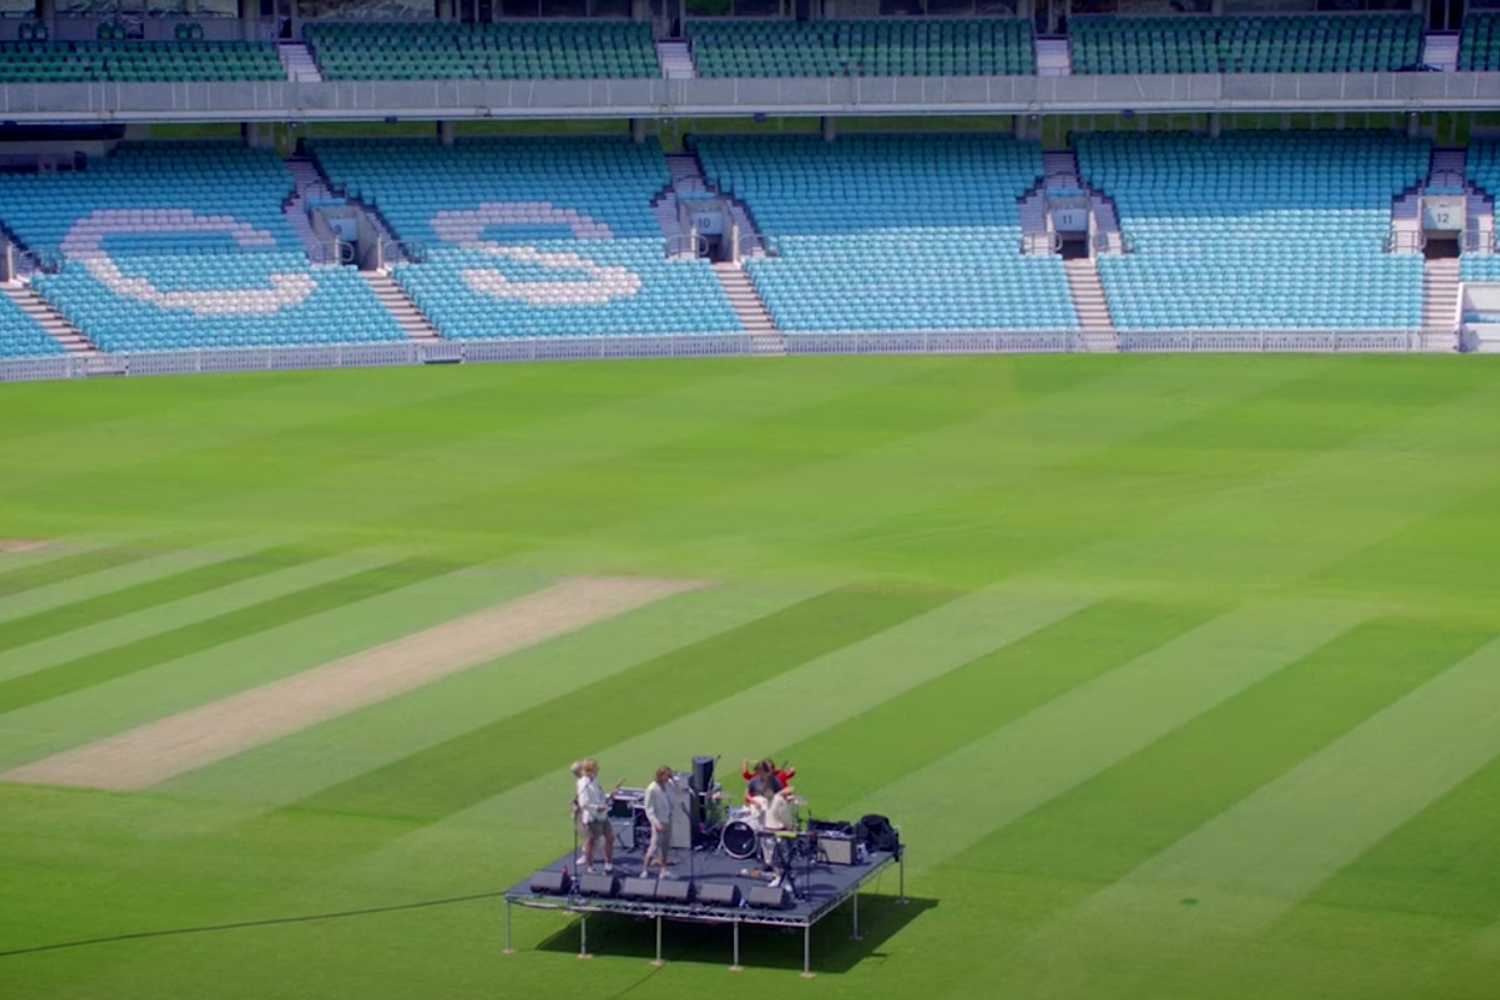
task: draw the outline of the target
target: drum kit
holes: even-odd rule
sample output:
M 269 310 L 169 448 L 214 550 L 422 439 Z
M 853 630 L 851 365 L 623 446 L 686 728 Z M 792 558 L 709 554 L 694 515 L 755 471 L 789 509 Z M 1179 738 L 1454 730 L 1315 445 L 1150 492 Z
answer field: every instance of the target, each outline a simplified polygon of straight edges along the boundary
M 762 853 L 761 841 L 774 834 L 814 844 L 816 832 L 806 828 L 801 812 L 808 802 L 802 797 L 789 798 L 790 821 L 783 815 L 781 829 L 770 829 L 767 824 L 767 810 L 763 800 L 756 800 L 749 805 L 726 807 L 721 793 L 716 789 L 712 794 L 704 796 L 688 810 L 694 821 L 692 844 L 695 848 L 713 847 L 728 857 L 737 860 L 749 860 Z M 618 788 L 611 794 L 610 815 L 630 838 L 628 843 L 621 836 L 621 846 L 629 850 L 643 845 L 649 837 L 650 826 L 644 811 L 644 789 Z

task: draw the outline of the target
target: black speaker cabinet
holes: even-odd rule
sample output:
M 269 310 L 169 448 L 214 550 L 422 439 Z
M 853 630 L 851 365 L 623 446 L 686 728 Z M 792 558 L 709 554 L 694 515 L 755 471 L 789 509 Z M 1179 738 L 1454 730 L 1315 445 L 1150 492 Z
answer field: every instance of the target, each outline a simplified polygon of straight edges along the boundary
M 856 841 L 853 836 L 823 834 L 818 837 L 817 844 L 820 855 L 830 864 L 837 865 L 854 865 L 856 861 Z
M 736 907 L 740 906 L 742 899 L 741 891 L 738 885 L 732 883 L 728 884 L 718 883 L 705 883 L 699 885 L 697 891 L 697 898 L 700 903 L 719 906 Z
M 656 899 L 660 902 L 669 902 L 681 904 L 686 904 L 692 901 L 694 885 L 690 880 L 663 880 L 657 883 L 656 892 Z
M 599 874 L 589 873 L 581 875 L 578 882 L 578 890 L 582 895 L 611 897 L 616 895 L 620 888 L 620 881 L 618 877 L 612 874 Z
M 571 888 L 571 877 L 567 872 L 559 871 L 541 870 L 533 873 L 530 882 L 530 887 L 533 892 L 559 895 L 568 893 Z
M 630 877 L 625 880 L 620 891 L 623 896 L 634 899 L 649 900 L 654 900 L 657 895 L 658 881 L 654 878 Z
M 772 887 L 765 885 L 759 885 L 751 888 L 748 897 L 748 904 L 752 907 L 772 909 L 784 909 L 788 905 L 789 895 L 785 886 Z

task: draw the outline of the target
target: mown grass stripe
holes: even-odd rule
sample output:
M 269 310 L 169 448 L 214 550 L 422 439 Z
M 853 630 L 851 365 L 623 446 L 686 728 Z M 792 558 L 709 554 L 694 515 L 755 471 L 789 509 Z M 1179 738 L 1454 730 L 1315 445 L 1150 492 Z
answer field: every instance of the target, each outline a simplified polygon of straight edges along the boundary
M 418 823 L 433 822 L 565 765 L 583 737 L 589 745 L 608 745 L 649 730 L 867 636 L 895 626 L 952 598 L 950 593 L 869 590 L 848 587 L 819 595 L 763 618 L 667 654 L 597 683 L 388 765 L 304 799 L 289 807 L 290 812 L 323 811 L 398 818 Z
M 1198 917 L 1239 929 L 1258 927 L 1281 915 L 1346 864 L 1500 754 L 1500 640 L 1467 657 L 1176 843 L 1112 888 L 1096 905 L 1138 916 L 1172 910 L 1184 896 L 1214 899 L 1215 906 Z
M 92 686 L 273 628 L 454 571 L 456 565 L 418 557 L 367 570 L 333 582 L 317 585 L 122 646 L 0 682 L 0 714 Z
M 281 546 L 184 570 L 175 574 L 12 620 L 0 632 L 0 651 L 9 650 L 59 634 L 107 621 L 149 608 L 206 592 L 313 560 L 318 554 L 307 546 Z
M 904 817 L 913 842 L 923 844 L 913 863 L 924 868 L 949 860 L 995 831 L 1109 767 L 1210 708 L 1305 655 L 1366 617 L 1359 609 L 1302 602 L 1248 605 L 1196 628 L 882 788 L 846 808 L 848 813 L 877 812 Z M 951 822 L 956 813 L 964 816 L 964 823 Z
M 777 757 L 821 762 L 798 782 L 823 812 L 836 811 L 899 777 L 960 748 L 1074 688 L 1205 623 L 1217 613 L 1201 608 L 1105 599 L 1016 640 L 790 746 L 777 750 Z M 942 725 L 912 725 L 913 719 L 942 719 Z
M 8 571 L 0 571 L 0 598 L 112 568 L 154 555 L 145 547 L 117 546 L 85 551 L 44 562 L 20 567 Z
M 729 585 L 688 592 L 429 685 L 400 698 L 325 723 L 165 783 L 157 789 L 172 794 L 251 802 L 269 807 L 285 805 L 468 732 L 542 704 L 693 643 L 773 613 L 821 592 L 823 588 L 783 589 Z
M 224 543 L 206 547 L 176 548 L 119 566 L 26 591 L 0 600 L 0 638 L 4 637 L 7 624 L 70 605 L 94 599 L 242 555 L 250 548 L 246 546 Z
M 1051 919 L 1061 921 L 1041 938 L 1019 941 L 1020 957 L 1008 949 L 991 963 L 1023 978 L 1059 960 L 1059 952 L 1091 945 L 1114 929 L 1114 923 L 1073 925 L 1069 910 L 1121 880 L 1134 881 L 1133 873 L 1172 844 L 1492 639 L 1490 632 L 1405 620 L 1379 620 L 1360 625 L 1186 724 L 1156 742 L 990 836 L 947 863 L 946 868 L 980 878 L 990 894 L 1006 895 L 1028 886 L 1030 903 L 1023 913 L 1002 915 L 997 921 L 997 942 L 1019 944 L 1007 931 L 1024 934 Z M 1181 895 L 1173 898 L 1173 914 L 1180 910 Z

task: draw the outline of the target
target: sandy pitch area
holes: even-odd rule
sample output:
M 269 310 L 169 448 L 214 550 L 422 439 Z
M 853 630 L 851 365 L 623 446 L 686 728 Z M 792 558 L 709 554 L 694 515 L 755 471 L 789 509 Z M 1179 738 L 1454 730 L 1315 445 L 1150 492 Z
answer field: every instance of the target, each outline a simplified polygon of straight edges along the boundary
M 26 553 L 44 550 L 50 547 L 51 543 L 45 540 L 8 538 L 0 538 L 0 554 L 17 553 Z
M 142 789 L 317 724 L 420 687 L 435 680 L 624 613 L 666 597 L 703 586 L 699 582 L 635 578 L 583 577 L 566 579 L 524 597 L 77 748 L 23 765 L 0 775 L 0 781 L 122 790 Z

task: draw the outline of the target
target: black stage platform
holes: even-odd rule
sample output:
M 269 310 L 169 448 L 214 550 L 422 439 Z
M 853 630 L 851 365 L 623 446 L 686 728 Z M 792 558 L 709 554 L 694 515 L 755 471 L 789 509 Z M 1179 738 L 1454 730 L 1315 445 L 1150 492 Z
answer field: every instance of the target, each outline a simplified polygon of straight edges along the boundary
M 580 914 L 580 957 L 587 957 L 587 916 L 591 914 L 618 914 L 657 920 L 657 962 L 661 961 L 661 921 L 733 925 L 733 966 L 739 968 L 739 924 L 802 928 L 804 933 L 804 975 L 810 975 L 810 933 L 812 926 L 846 901 L 852 900 L 854 933 L 858 938 L 858 894 L 862 886 L 891 865 L 898 865 L 900 901 L 904 902 L 904 873 L 899 852 L 872 852 L 858 864 L 832 865 L 803 836 L 801 853 L 791 861 L 793 891 L 782 908 L 751 905 L 751 890 L 768 886 L 769 873 L 757 877 L 744 873 L 766 868 L 761 859 L 735 860 L 718 849 L 673 849 L 670 856 L 672 880 L 649 880 L 678 892 L 690 884 L 691 897 L 687 902 L 625 896 L 585 895 L 575 880 L 567 892 L 540 891 L 535 886 L 541 873 L 576 875 L 575 854 L 566 855 L 506 892 L 506 951 L 511 951 L 510 905 L 514 904 L 529 908 L 558 910 Z M 624 889 L 645 887 L 625 885 L 627 878 L 641 874 L 641 853 L 616 849 L 615 875 Z M 728 887 L 738 888 L 739 905 L 703 901 L 700 894 L 731 891 Z

